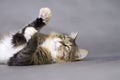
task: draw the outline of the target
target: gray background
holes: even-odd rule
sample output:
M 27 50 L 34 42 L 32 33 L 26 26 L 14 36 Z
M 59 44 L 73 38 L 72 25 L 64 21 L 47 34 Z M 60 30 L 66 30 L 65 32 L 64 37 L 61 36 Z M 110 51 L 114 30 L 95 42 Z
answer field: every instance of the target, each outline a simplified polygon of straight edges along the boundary
M 51 31 L 61 32 L 62 33 L 79 32 L 79 35 L 76 41 L 76 42 L 80 48 L 84 48 L 88 50 L 89 51 L 89 55 L 88 56 L 85 60 L 77 62 L 62 64 L 40 65 L 40 66 L 18 67 L 9 67 L 5 65 L 0 65 L 0 80 L 22 80 L 20 79 L 27 80 L 78 80 L 82 79 L 85 80 L 119 80 L 120 78 L 120 69 L 119 71 L 120 63 L 120 36 L 119 38 L 120 30 L 120 0 L 0 0 L 0 33 L 4 33 L 9 31 L 13 32 L 22 28 L 30 22 L 34 20 L 38 15 L 39 9 L 43 7 L 49 7 L 52 11 L 53 16 L 50 22 L 47 26 L 42 29 L 42 32 L 48 33 Z

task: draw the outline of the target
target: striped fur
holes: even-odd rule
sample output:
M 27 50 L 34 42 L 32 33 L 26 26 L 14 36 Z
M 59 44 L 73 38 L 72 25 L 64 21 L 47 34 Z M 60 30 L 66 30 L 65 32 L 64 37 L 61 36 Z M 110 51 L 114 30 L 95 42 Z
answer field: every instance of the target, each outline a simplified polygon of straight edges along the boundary
M 15 53 L 10 53 L 10 55 L 8 55 L 8 57 L 5 56 L 6 59 L 3 59 L 10 66 L 22 66 L 33 65 L 50 64 L 55 62 L 60 63 L 69 62 L 84 59 L 86 57 L 87 53 L 87 51 L 83 50 L 81 51 L 78 47 L 75 42 L 77 35 L 77 33 L 71 33 L 71 35 L 67 35 L 63 34 L 53 33 L 53 32 L 49 34 L 39 33 L 40 29 L 47 24 L 51 17 L 51 12 L 49 8 L 42 8 L 40 11 L 39 17 L 35 20 L 26 26 L 20 31 L 19 31 L 10 37 L 9 42 L 11 51 L 12 52 L 12 50 L 17 49 L 15 52 Z M 2 58 L 0 53 L 0 59 L 1 61 L 3 57 Z M 6 47 L 3 43 L 2 46 L 4 46 Z M 80 53 L 83 52 L 84 52 L 84 54 Z M 2 47 L 0 47 L 1 50 Z M 6 39 L 8 39 L 7 37 Z M 1 46 L 1 43 L 0 45 Z

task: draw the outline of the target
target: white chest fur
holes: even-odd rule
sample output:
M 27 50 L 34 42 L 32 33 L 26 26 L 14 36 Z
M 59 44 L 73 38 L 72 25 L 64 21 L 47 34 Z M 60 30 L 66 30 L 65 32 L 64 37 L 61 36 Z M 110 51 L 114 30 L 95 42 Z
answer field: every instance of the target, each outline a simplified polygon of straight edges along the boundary
M 51 53 L 51 55 L 53 59 L 53 61 L 56 56 L 58 49 L 59 48 L 61 44 L 60 43 L 61 39 L 57 38 L 52 39 L 54 38 L 50 38 L 46 39 L 46 40 L 41 46 L 48 49 Z

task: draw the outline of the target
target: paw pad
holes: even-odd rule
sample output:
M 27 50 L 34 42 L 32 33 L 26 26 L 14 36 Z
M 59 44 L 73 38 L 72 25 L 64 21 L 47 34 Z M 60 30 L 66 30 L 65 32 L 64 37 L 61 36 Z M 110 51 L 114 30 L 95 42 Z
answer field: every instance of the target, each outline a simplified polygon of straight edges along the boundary
M 39 18 L 42 18 L 44 23 L 47 24 L 49 21 L 52 15 L 51 10 L 48 8 L 41 8 L 39 12 Z

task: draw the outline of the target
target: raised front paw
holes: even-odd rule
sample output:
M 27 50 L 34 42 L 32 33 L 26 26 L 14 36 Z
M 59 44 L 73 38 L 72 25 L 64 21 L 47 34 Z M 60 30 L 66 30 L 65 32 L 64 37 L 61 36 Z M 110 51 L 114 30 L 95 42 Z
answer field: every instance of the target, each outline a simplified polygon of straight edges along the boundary
M 51 10 L 50 9 L 46 7 L 47 8 L 41 8 L 39 14 L 39 18 L 42 18 L 44 23 L 47 24 L 49 21 L 52 15 Z
M 34 27 L 27 27 L 26 29 L 25 27 L 24 35 L 27 41 L 29 41 L 31 38 L 37 31 Z

